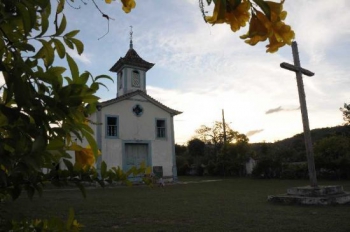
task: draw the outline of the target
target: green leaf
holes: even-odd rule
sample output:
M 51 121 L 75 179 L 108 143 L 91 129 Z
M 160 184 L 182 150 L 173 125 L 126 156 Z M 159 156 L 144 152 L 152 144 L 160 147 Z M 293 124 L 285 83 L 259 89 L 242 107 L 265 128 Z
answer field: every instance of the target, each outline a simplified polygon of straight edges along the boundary
M 7 127 L 8 123 L 8 120 L 6 116 L 2 113 L 0 115 L 0 127 L 2 127 L 6 125 Z
M 63 161 L 68 170 L 68 171 L 73 172 L 74 168 L 72 163 L 68 160 L 67 159 L 63 159 Z
M 83 135 L 87 140 L 95 156 L 96 159 L 98 154 L 98 149 L 96 141 L 92 135 L 93 133 L 91 134 L 90 132 L 82 131 L 83 133 Z
M 102 160 L 101 167 L 101 175 L 102 179 L 105 179 L 107 176 L 107 165 L 104 160 L 103 162 Z
M 35 52 L 35 50 L 34 46 L 30 45 L 32 44 L 25 43 L 21 41 L 22 42 L 14 43 L 13 46 L 22 51 L 28 51 Z
M 73 81 L 74 81 L 74 80 L 79 78 L 79 72 L 78 67 L 76 63 L 68 53 L 66 56 L 67 60 L 71 73 Z
M 59 2 L 57 6 L 56 14 L 59 14 L 63 11 L 65 3 L 65 0 L 59 0 Z
M 31 153 L 36 153 L 36 152 L 44 150 L 46 145 L 46 141 L 44 137 L 45 136 L 39 135 L 35 140 L 33 143 Z
M 64 58 L 66 53 L 65 48 L 63 44 L 60 40 L 56 39 L 52 39 L 55 45 L 55 48 L 57 53 L 62 60 Z
M 86 71 L 85 72 L 81 74 L 78 82 L 75 83 L 80 84 L 86 84 L 88 80 L 89 76 L 90 78 L 90 73 Z
M 95 81 L 102 78 L 104 79 L 108 79 L 112 81 L 113 82 L 114 82 L 113 78 L 109 77 L 111 76 L 105 75 L 99 75 L 95 77 Z
M 1 39 L 0 42 L 0 51 L 1 53 L 2 54 L 5 47 L 5 43 L 3 39 Z M 2 56 L 3 55 L 1 55 L 1 56 Z
M 49 142 L 46 148 L 48 150 L 55 150 L 63 148 L 65 145 L 64 141 L 60 138 L 56 138 L 54 139 L 49 141 Z
M 79 55 L 81 55 L 83 53 L 84 49 L 84 44 L 79 40 L 74 38 L 70 38 L 70 40 L 75 46 Z
M 47 32 L 49 25 L 49 17 L 51 13 L 51 4 L 48 4 L 44 9 L 41 14 L 41 30 L 40 34 L 39 34 L 34 38 L 39 38 Z
M 73 43 L 68 39 L 64 37 L 63 38 L 65 43 L 70 49 L 74 49 Z
M 67 231 L 70 231 L 70 229 L 74 221 L 75 217 L 74 211 L 73 208 L 70 208 L 69 210 L 69 214 L 66 226 Z
M 100 98 L 96 96 L 92 95 L 88 95 L 90 96 L 86 96 L 82 97 L 82 100 L 86 103 L 92 104 L 97 102 Z
M 43 47 L 41 47 L 37 53 L 33 56 L 34 58 L 39 59 L 45 57 L 45 48 Z
M 271 19 L 271 14 L 269 5 L 263 0 L 253 0 L 260 8 L 265 14 L 268 19 Z
M 84 186 L 79 182 L 75 182 L 76 185 L 80 190 L 84 198 L 86 198 L 86 191 Z
M 97 91 L 99 88 L 99 84 L 95 82 L 91 84 L 90 87 L 92 90 Z
M 55 76 L 62 75 L 66 70 L 66 68 L 58 66 L 54 66 L 56 67 L 50 67 L 48 70 L 48 72 L 55 75 Z
M 21 3 L 16 4 L 16 6 L 18 10 L 22 20 L 24 32 L 25 32 L 25 36 L 27 36 L 31 30 L 32 28 L 32 19 L 28 9 Z
M 61 35 L 64 31 L 66 28 L 67 23 L 65 15 L 63 15 L 62 18 L 61 22 L 55 34 L 57 36 Z
M 73 37 L 79 33 L 81 31 L 79 30 L 74 30 L 70 32 L 65 34 L 64 37 L 72 38 Z
M 54 60 L 54 50 L 51 46 L 50 43 L 42 39 L 39 39 L 39 40 L 42 44 L 44 48 L 44 60 L 43 58 L 45 66 L 48 67 L 48 66 L 52 65 L 52 64 Z
M 103 83 L 98 83 L 98 84 L 103 86 L 108 90 L 109 90 L 107 86 Z

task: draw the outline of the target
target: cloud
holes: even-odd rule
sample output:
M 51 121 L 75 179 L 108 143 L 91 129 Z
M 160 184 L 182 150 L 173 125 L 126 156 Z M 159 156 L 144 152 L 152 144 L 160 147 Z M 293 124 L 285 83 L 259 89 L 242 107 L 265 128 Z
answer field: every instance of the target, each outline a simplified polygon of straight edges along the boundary
M 268 109 L 270 110 L 266 111 L 266 114 L 276 113 L 277 112 L 282 111 L 282 107 L 280 105 L 279 107 L 272 109 Z
M 265 130 L 263 129 L 259 129 L 261 130 L 255 130 L 249 131 L 246 133 L 246 137 L 247 135 L 249 137 L 259 133 Z
M 84 53 L 80 55 L 75 51 L 68 50 L 70 51 L 67 51 L 70 56 L 75 59 L 80 61 L 81 62 L 85 64 L 91 64 L 91 61 L 88 54 L 84 52 Z
M 296 108 L 291 108 L 285 109 L 281 107 L 283 106 L 279 106 L 279 107 L 267 110 L 265 113 L 266 114 L 270 114 L 279 112 L 284 111 L 295 111 L 300 109 L 300 107 Z

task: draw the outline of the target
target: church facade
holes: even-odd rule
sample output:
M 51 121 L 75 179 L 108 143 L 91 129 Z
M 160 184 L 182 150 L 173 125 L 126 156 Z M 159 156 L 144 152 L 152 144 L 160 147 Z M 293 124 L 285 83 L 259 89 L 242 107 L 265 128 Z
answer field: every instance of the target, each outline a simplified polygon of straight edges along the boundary
M 177 176 L 175 155 L 174 128 L 174 116 L 182 113 L 164 105 L 147 94 L 146 85 L 146 72 L 155 65 L 142 59 L 133 48 L 132 39 L 130 39 L 130 47 L 125 56 L 120 58 L 112 67 L 110 71 L 115 73 L 116 77 L 117 97 L 98 104 L 96 113 L 90 116 L 90 121 L 97 122 L 91 125 L 94 131 L 96 141 L 101 153 L 96 165 L 99 167 L 102 161 L 106 162 L 108 168 L 119 166 L 125 171 L 134 166 L 139 166 L 142 162 L 156 170 L 161 172 L 163 177 L 176 180 Z

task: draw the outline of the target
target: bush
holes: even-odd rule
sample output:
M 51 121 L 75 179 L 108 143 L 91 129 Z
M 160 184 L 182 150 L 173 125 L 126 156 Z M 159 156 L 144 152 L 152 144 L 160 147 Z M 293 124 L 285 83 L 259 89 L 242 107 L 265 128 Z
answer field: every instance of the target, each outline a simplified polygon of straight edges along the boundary
M 304 179 L 308 178 L 308 168 L 307 163 L 285 163 L 287 164 L 283 164 L 282 167 L 281 178 L 286 179 Z
M 178 175 L 187 175 L 185 174 L 189 171 L 190 167 L 190 166 L 187 159 L 185 158 L 187 157 L 180 156 L 176 156 L 176 160 L 177 172 Z
M 253 170 L 252 173 L 253 176 L 259 178 L 279 178 L 281 174 L 281 163 L 277 161 L 273 161 L 272 159 L 264 158 L 266 159 L 259 160 Z

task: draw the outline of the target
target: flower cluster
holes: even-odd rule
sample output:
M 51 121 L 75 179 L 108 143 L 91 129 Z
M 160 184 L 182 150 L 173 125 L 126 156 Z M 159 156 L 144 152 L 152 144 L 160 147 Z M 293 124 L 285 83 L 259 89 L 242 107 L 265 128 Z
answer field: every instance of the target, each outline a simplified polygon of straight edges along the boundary
M 135 0 L 121 0 L 122 4 L 123 4 L 123 8 L 122 8 L 125 13 L 129 13 L 131 10 L 131 9 L 135 8 L 136 4 Z
M 246 25 L 249 20 L 250 19 L 248 32 L 239 38 L 244 39 L 247 44 L 254 45 L 262 41 L 269 40 L 269 44 L 267 46 L 267 52 L 274 53 L 281 47 L 287 44 L 290 45 L 295 36 L 295 34 L 291 27 L 283 22 L 287 16 L 287 12 L 283 10 L 283 6 L 284 0 L 279 3 L 270 1 L 260 1 L 252 0 L 242 0 L 238 1 L 234 0 L 219 0 L 214 1 L 215 5 L 212 16 L 206 16 L 205 19 L 208 23 L 214 24 L 219 23 L 227 23 L 231 25 L 231 30 L 235 32 Z M 258 10 L 257 6 L 259 6 L 261 10 Z M 251 17 L 249 11 L 251 11 Z
M 240 37 L 247 40 L 244 41 L 250 45 L 254 45 L 259 42 L 269 39 L 269 44 L 265 47 L 267 47 L 267 51 L 272 53 L 277 51 L 281 47 L 287 44 L 290 45 L 295 36 L 294 32 L 289 25 L 286 25 L 283 21 L 287 17 L 287 12 L 283 10 L 283 6 L 284 0 L 279 3 L 269 1 L 265 1 L 269 7 L 270 11 L 270 17 L 260 11 L 256 10 L 252 15 L 250 23 L 250 27 L 248 33 Z
M 121 0 L 123 6 L 122 8 L 125 13 L 129 13 L 134 7 L 135 9 L 136 4 L 135 0 Z M 109 4 L 113 1 L 111 0 L 105 0 L 106 3 Z
M 250 16 L 249 9 L 250 11 L 250 3 L 248 0 L 244 0 L 240 3 L 237 4 L 237 1 L 231 0 L 220 0 L 216 1 L 214 9 L 213 16 L 206 16 L 205 19 L 208 23 L 214 24 L 221 23 L 225 23 L 230 24 L 231 28 L 231 30 L 235 32 L 241 28 L 242 27 L 244 27 L 249 20 Z
M 77 164 L 83 168 L 87 168 L 91 167 L 95 164 L 96 160 L 94 153 L 90 146 L 85 147 L 87 148 L 83 148 L 80 150 L 75 151 L 75 159 Z M 100 151 L 99 153 L 98 151 L 98 156 L 101 155 Z

